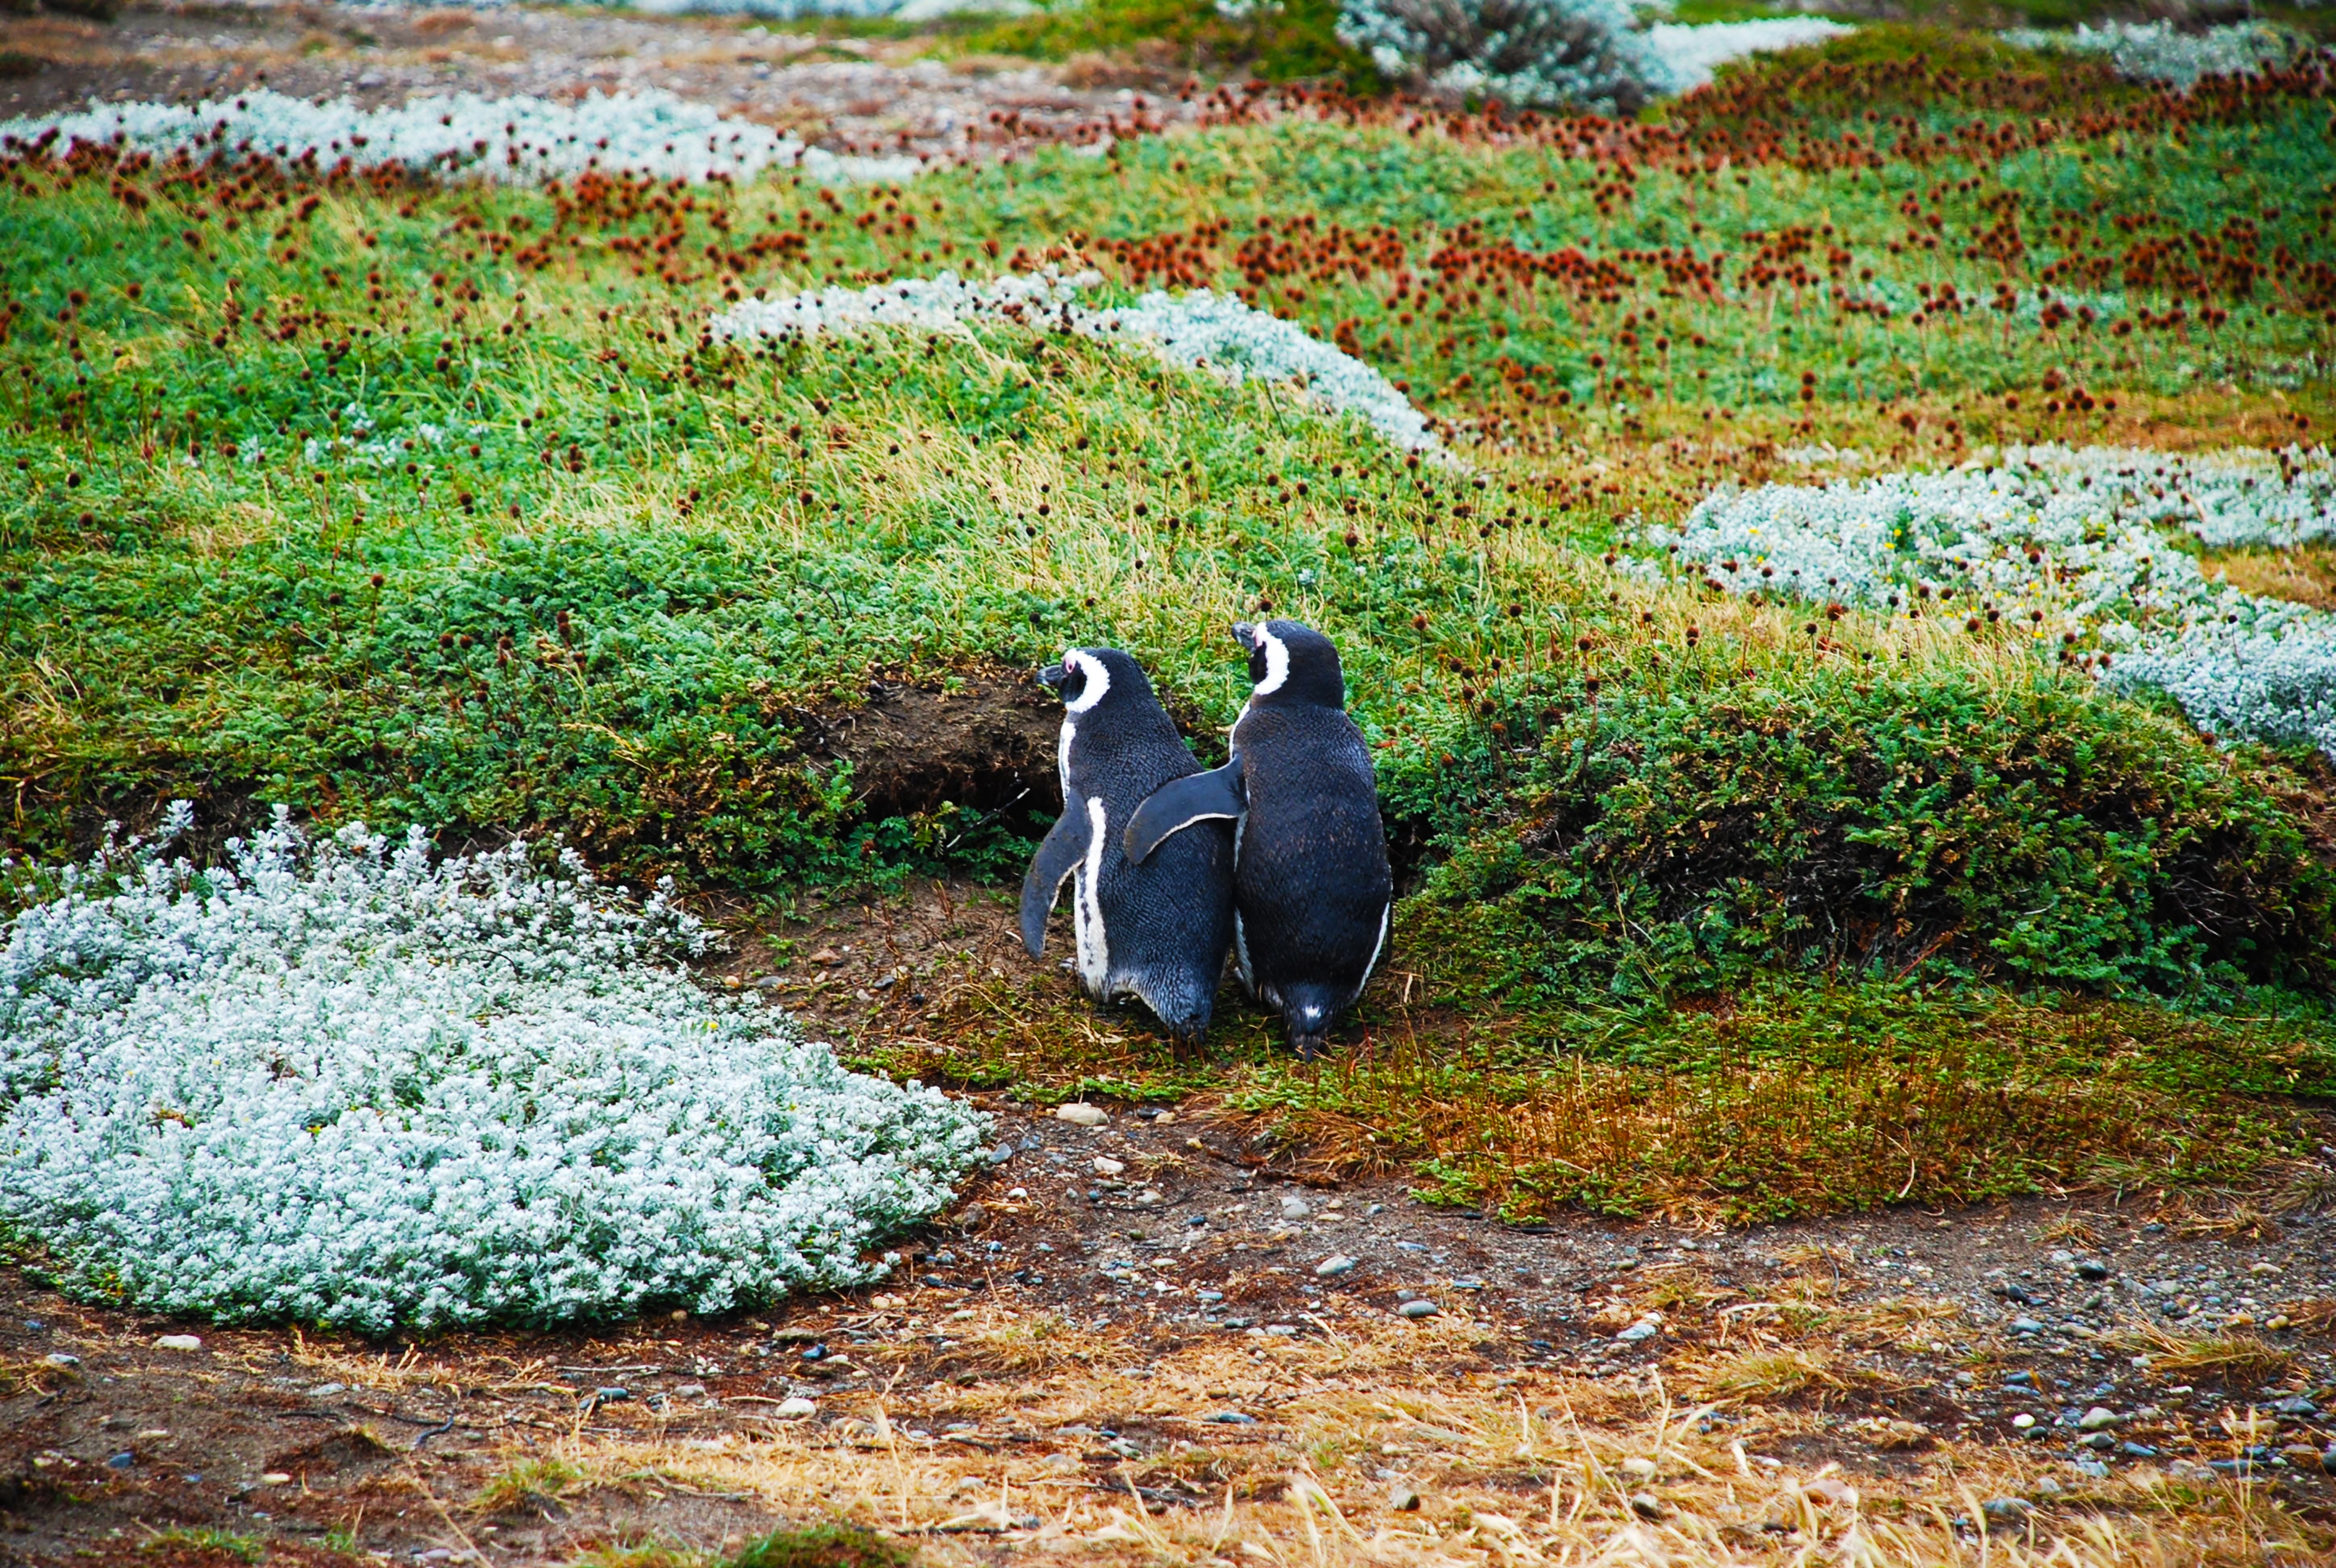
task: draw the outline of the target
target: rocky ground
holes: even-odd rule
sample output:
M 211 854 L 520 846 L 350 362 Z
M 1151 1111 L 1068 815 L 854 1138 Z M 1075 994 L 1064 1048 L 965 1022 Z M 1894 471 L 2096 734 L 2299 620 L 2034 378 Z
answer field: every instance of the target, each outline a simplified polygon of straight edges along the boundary
M 712 1321 L 681 1316 L 606 1333 L 498 1333 L 382 1344 L 284 1329 L 219 1330 L 69 1303 L 15 1271 L 0 1276 L 0 1562 L 58 1563 L 172 1529 L 390 1553 L 408 1561 L 564 1562 L 587 1546 L 649 1537 L 717 1549 L 784 1521 L 840 1511 L 910 1533 L 1061 1541 L 1110 1527 L 1089 1505 L 1126 1495 L 1200 1518 L 1234 1497 L 1266 1498 L 1299 1458 L 1357 1510 L 1407 1514 L 1441 1497 L 1553 1484 L 1483 1425 L 1515 1403 L 1590 1425 L 1624 1443 L 1695 1405 L 1695 1436 L 1761 1481 L 1920 1493 L 1981 1473 L 2005 1517 L 2166 1486 L 2253 1488 L 2300 1524 L 2336 1522 L 2336 1493 L 2322 1468 L 2335 1415 L 2336 1227 L 2319 1216 L 2178 1218 L 2137 1204 L 2037 1203 L 1952 1215 L 1910 1212 L 1722 1233 L 1572 1219 L 1526 1227 L 1416 1203 L 1394 1179 L 1308 1186 L 1279 1177 L 1236 1123 L 1085 1102 L 1046 1114 L 998 1098 L 996 1167 L 946 1222 L 909 1242 L 893 1283 L 855 1296 Z
M 192 101 L 266 86 L 297 97 L 351 97 L 369 107 L 429 93 L 537 94 L 550 97 L 660 89 L 796 133 L 837 151 L 898 151 L 955 157 L 1064 138 L 1086 141 L 1139 113 L 1177 115 L 1177 75 L 1095 61 L 1056 69 L 1014 59 L 928 60 L 923 42 L 825 38 L 742 19 L 660 17 L 577 8 L 410 9 L 384 6 L 182 5 L 133 7 L 111 24 L 51 14 L 0 16 L 0 119 L 77 109 L 90 101 Z

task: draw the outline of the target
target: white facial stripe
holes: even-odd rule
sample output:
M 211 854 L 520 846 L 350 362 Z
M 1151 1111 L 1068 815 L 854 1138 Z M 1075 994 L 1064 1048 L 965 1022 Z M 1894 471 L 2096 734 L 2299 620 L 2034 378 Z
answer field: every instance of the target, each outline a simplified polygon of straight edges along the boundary
M 1267 663 L 1266 677 L 1253 687 L 1252 696 L 1263 696 L 1276 692 L 1286 683 L 1290 667 L 1290 655 L 1286 644 L 1260 626 L 1255 633 L 1256 641 L 1263 648 Z
M 1079 696 L 1066 705 L 1066 712 L 1075 715 L 1083 714 L 1094 708 L 1109 691 L 1111 683 L 1108 670 L 1101 661 L 1090 658 L 1076 651 L 1066 653 L 1064 662 L 1066 667 L 1078 670 L 1085 676 L 1085 684 Z

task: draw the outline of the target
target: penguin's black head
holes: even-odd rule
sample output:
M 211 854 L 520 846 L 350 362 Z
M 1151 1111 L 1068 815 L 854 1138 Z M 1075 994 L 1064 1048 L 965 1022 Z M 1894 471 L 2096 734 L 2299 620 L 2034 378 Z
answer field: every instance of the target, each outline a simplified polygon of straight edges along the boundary
M 1235 623 L 1232 633 L 1250 652 L 1250 676 L 1253 684 L 1251 702 L 1287 702 L 1343 708 L 1346 698 L 1338 651 L 1327 637 L 1302 623 L 1278 618 L 1262 624 Z
M 1070 714 L 1085 714 L 1105 704 L 1151 696 L 1151 685 L 1142 667 L 1125 652 L 1114 648 L 1067 649 L 1061 663 L 1046 667 L 1038 676 L 1039 682 L 1056 689 Z

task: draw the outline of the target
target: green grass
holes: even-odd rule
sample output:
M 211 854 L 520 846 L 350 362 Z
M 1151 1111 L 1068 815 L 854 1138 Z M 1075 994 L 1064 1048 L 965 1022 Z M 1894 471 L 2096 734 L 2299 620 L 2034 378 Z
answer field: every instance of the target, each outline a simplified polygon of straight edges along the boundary
M 447 842 L 557 831 L 619 875 L 766 893 L 952 871 L 1010 883 L 1045 812 L 968 806 L 955 784 L 879 815 L 820 730 L 882 677 L 942 683 L 1108 641 L 1142 657 L 1183 713 L 1222 726 L 1244 695 L 1223 623 L 1270 606 L 1337 637 L 1407 872 L 1398 959 L 1434 1008 L 1397 1054 L 1375 1001 L 1364 1067 L 1295 1076 L 1239 1020 L 1214 1071 L 1076 1044 L 1037 1016 L 895 1065 L 976 1081 L 1212 1089 L 1354 1158 L 1419 1164 L 1442 1193 L 1515 1206 L 1714 1203 L 1740 1213 L 1991 1194 L 2069 1180 L 2234 1180 L 2296 1140 L 2277 1094 L 2321 1092 L 2331 876 L 2307 759 L 2219 753 L 2153 708 L 2104 698 L 2012 629 L 1893 628 L 1851 613 L 1815 642 L 1797 614 L 1646 583 L 1605 557 L 1631 519 L 1674 521 L 1715 482 L 1796 472 L 1788 448 L 1829 442 L 1891 462 L 1949 461 L 1983 441 L 2280 442 L 2328 424 L 2333 151 L 2324 98 L 2200 100 L 2184 116 L 2088 69 L 1930 32 L 1886 29 L 1747 66 L 1591 155 L 1555 123 L 1504 127 L 1364 105 L 932 175 L 909 188 L 821 192 L 789 177 L 686 192 L 619 180 L 545 193 L 19 164 L 0 199 L 0 843 L 52 861 L 188 794 L 215 835 L 281 802 L 325 821 L 428 822 Z M 735 352 L 700 340 L 707 313 L 744 292 L 1083 256 L 1123 287 L 1228 287 L 1380 365 L 1444 422 L 1468 465 L 1416 464 L 1279 394 L 1160 369 L 1080 339 L 881 337 Z M 1406 1108 L 1429 1093 L 1507 1109 L 1478 1125 Z M 2057 380 L 2091 388 L 2094 410 L 2047 408 Z M 2030 1045 L 1989 1041 L 2014 1018 L 2049 1024 Z M 1596 1147 L 1560 1134 L 1570 1116 L 1617 1130 Z M 2039 284 L 2073 311 L 2039 318 Z
M 1381 83 L 1369 60 L 1337 39 L 1338 0 L 1290 0 L 1255 6 L 1249 17 L 1227 17 L 1211 5 L 1194 5 L 1186 0 L 1069 0 L 1027 16 L 962 24 L 944 30 L 939 50 L 948 54 L 1015 54 L 1057 62 L 1092 54 L 1123 57 L 1153 70 L 1215 74 L 1235 71 L 1274 82 L 1329 78 L 1359 91 L 1376 90 Z
M 725 1563 L 722 1568 L 912 1568 L 919 1554 L 910 1547 L 862 1529 L 839 1524 L 817 1524 L 775 1533 L 748 1545 Z

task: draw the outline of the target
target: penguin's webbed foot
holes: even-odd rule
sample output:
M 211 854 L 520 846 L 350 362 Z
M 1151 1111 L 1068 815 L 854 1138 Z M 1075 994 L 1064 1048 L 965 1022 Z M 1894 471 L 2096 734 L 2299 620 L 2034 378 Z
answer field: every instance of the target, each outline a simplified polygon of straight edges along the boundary
M 1206 1061 L 1211 1057 L 1207 1049 L 1205 1030 L 1171 1030 L 1169 1036 L 1173 1060 L 1180 1064 Z
M 1315 1060 L 1318 1054 L 1326 1048 L 1326 1037 L 1320 1034 L 1300 1034 L 1293 1033 L 1290 1039 L 1301 1060 L 1309 1062 Z

